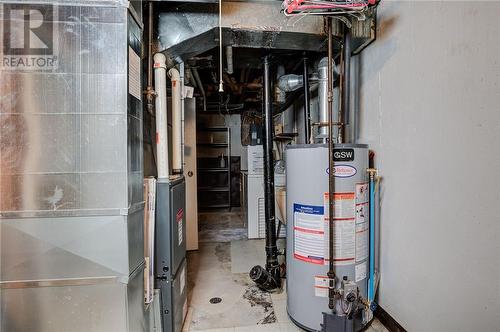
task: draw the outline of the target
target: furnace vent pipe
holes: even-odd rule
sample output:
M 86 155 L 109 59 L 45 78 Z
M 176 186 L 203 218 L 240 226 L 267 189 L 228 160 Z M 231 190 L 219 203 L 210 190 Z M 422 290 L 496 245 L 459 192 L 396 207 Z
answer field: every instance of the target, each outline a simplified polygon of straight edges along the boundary
M 324 141 L 328 138 L 328 92 L 328 57 L 323 57 L 320 61 L 318 65 L 318 77 L 319 114 L 319 119 L 320 125 L 318 138 Z M 332 64 L 333 69 L 332 74 L 333 79 L 331 80 L 334 82 L 338 79 L 339 75 L 336 67 Z
M 302 76 L 304 91 L 304 140 L 305 144 L 310 144 L 310 103 L 309 86 L 309 82 L 308 59 L 304 53 L 303 64 L 303 78 Z
M 341 111 L 341 116 L 340 120 L 343 124 L 343 129 L 350 123 L 350 92 L 351 74 L 350 76 L 351 68 L 351 55 L 352 51 L 351 42 L 351 34 L 350 30 L 347 26 L 345 27 L 344 38 L 343 55 L 344 63 L 344 67 L 342 85 L 342 95 L 341 102 L 342 100 Z M 345 131 L 347 130 L 342 130 L 344 136 L 347 136 Z
M 164 54 L 160 53 L 156 53 L 154 56 L 154 67 L 155 89 L 156 97 L 155 101 L 156 125 L 156 138 L 157 160 L 157 167 L 158 179 L 168 179 L 170 171 L 169 170 L 168 141 L 167 107 L 166 76 L 166 58 Z
M 179 70 L 172 68 L 167 72 L 171 80 L 172 90 L 172 158 L 172 162 L 173 172 L 178 173 L 182 172 L 182 103 L 181 97 L 182 89 L 180 75 Z

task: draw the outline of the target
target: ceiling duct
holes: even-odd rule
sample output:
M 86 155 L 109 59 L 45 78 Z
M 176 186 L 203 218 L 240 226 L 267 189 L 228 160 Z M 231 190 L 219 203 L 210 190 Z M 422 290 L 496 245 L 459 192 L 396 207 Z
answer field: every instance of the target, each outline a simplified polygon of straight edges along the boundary
M 222 2 L 222 37 L 224 46 L 277 49 L 320 51 L 324 49 L 325 41 L 323 21 L 321 17 L 313 16 L 289 18 L 280 13 L 281 3 L 277 2 Z M 214 4 L 191 3 L 177 6 L 174 10 L 159 13 L 159 23 L 158 27 L 159 41 L 158 48 L 172 60 L 176 62 L 180 62 L 218 46 L 218 7 Z
M 228 1 L 222 3 L 222 30 L 223 46 L 293 50 L 326 51 L 326 37 L 323 18 L 315 15 L 287 17 L 281 12 L 281 1 L 260 1 L 252 2 Z M 158 50 L 164 53 L 173 62 L 181 62 L 219 46 L 218 11 L 218 3 L 202 3 L 191 2 L 174 6 L 163 6 L 159 7 L 158 30 Z M 353 54 L 357 54 L 375 38 L 375 9 L 371 9 L 367 18 L 363 21 L 352 20 L 352 46 Z M 343 34 L 343 23 L 338 20 L 333 20 L 333 35 L 340 38 Z M 340 44 L 334 39 L 334 52 L 339 52 Z M 166 4 L 170 1 L 160 1 Z

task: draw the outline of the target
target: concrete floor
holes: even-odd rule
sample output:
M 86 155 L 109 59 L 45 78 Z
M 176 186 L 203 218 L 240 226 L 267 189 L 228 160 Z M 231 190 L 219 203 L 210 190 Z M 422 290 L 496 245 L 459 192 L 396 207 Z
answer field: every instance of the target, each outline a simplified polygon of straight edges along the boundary
M 262 291 L 255 286 L 248 276 L 249 269 L 257 263 L 265 264 L 264 244 L 263 240 L 246 240 L 246 230 L 240 211 L 200 214 L 199 222 L 200 232 L 200 247 L 198 251 L 188 252 L 188 298 L 189 308 L 183 331 L 226 332 L 275 331 L 302 331 L 291 322 L 286 312 L 286 289 L 280 293 L 270 294 Z M 366 331 L 373 332 L 385 332 L 389 331 L 376 319 Z M 209 300 L 215 297 L 222 298 L 221 303 L 211 304 Z

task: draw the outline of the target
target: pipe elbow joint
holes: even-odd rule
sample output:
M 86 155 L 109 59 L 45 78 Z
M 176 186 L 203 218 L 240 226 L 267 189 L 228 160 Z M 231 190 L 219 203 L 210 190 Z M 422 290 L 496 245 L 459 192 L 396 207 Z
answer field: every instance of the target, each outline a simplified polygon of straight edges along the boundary
M 179 81 L 180 79 L 180 75 L 179 71 L 175 68 L 172 68 L 168 71 L 168 75 L 172 81 Z
M 162 53 L 156 53 L 153 58 L 154 60 L 154 68 L 165 68 L 166 70 L 166 58 L 164 54 Z

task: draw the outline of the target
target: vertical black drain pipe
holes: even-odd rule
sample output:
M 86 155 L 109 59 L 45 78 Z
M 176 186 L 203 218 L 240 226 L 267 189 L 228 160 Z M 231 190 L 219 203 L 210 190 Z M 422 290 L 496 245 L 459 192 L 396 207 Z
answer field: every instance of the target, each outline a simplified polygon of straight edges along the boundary
M 304 99 L 304 128 L 305 140 L 305 144 L 309 144 L 310 136 L 310 105 L 309 84 L 308 63 L 308 59 L 304 52 L 303 63 L 303 77 Z
M 264 59 L 264 89 L 263 93 L 264 121 L 264 144 L 263 148 L 264 156 L 264 183 L 265 205 L 266 252 L 266 266 L 265 270 L 260 266 L 254 266 L 250 272 L 251 279 L 261 288 L 269 291 L 281 287 L 281 282 L 280 269 L 278 261 L 275 209 L 274 176 L 273 143 L 273 131 L 272 92 L 272 86 L 270 71 L 270 57 L 268 54 Z

